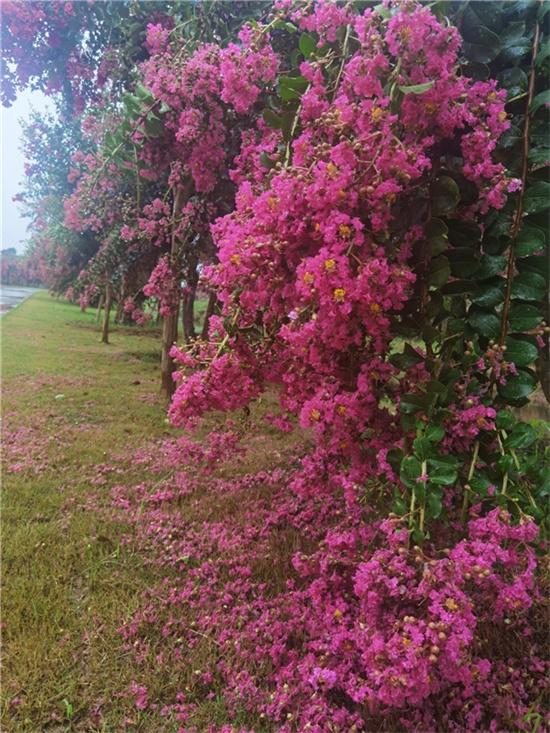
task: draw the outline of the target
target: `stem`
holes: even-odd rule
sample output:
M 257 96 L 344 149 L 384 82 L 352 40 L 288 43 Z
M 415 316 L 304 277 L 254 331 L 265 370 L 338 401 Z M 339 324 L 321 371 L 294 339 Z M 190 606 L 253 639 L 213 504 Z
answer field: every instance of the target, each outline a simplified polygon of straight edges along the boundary
M 224 349 L 229 339 L 230 335 L 231 334 L 227 333 L 226 334 L 221 343 L 217 351 L 215 358 L 216 360 L 220 356 Z M 235 325 L 240 314 L 240 305 L 236 311 L 231 324 L 233 326 Z
M 502 488 L 501 492 L 503 496 L 507 497 L 507 490 L 508 480 L 509 476 L 507 471 L 504 475 L 502 484 Z
M 502 488 L 501 492 L 503 496 L 507 496 L 506 490 L 507 492 L 508 478 L 508 472 L 506 472 L 503 477 Z M 497 433 L 497 439 L 499 446 L 500 451 L 502 455 L 505 455 L 505 452 L 500 435 Z
M 426 503 L 427 485 L 427 481 L 423 479 L 424 491 L 424 496 L 420 510 L 419 529 L 422 533 L 424 529 L 425 513 Z M 427 471 L 427 460 L 423 460 L 421 466 L 421 470 L 422 476 L 425 476 Z
M 529 138 L 531 121 L 529 112 L 534 96 L 536 73 L 535 65 L 540 33 L 539 23 L 536 21 L 532 50 L 532 54 L 523 133 L 522 160 L 521 180 L 522 184 L 518 197 L 516 210 L 511 231 L 511 241 L 508 256 L 505 295 L 501 319 L 501 329 L 499 341 L 499 345 L 503 346 L 507 335 L 508 321 L 511 299 L 511 292 L 515 260 L 515 250 L 516 240 L 521 227 L 524 210 L 524 200 L 528 170 Z
M 287 168 L 290 162 L 292 142 L 296 131 L 302 106 L 301 102 L 297 109 L 294 117 L 289 139 L 286 146 L 284 163 L 284 167 Z M 308 91 L 310 87 L 309 84 L 304 93 Z
M 336 79 L 335 84 L 333 95 L 333 100 L 337 93 L 346 60 L 346 56 L 349 39 L 351 31 L 351 26 L 347 25 L 344 39 L 342 49 L 342 59 Z
M 136 216 L 139 216 L 141 205 L 141 187 L 138 161 L 138 157 L 137 148 L 135 143 L 133 147 L 134 151 L 134 159 L 136 167 Z
M 107 158 L 103 162 L 98 170 L 94 179 L 90 190 L 90 194 L 93 192 L 101 174 L 104 170 L 109 162 L 113 159 L 122 147 L 127 142 L 127 138 L 119 143 Z M 128 135 L 129 139 L 134 134 L 150 112 L 158 105 L 160 104 L 160 100 L 155 100 L 137 119 Z
M 464 493 L 461 517 L 463 522 L 465 524 L 467 516 L 469 501 L 469 494 L 470 488 L 469 486 L 474 474 L 476 464 L 479 452 L 479 441 L 476 441 L 474 448 L 474 451 L 470 465 L 467 477 L 467 482 L 464 488 Z
M 409 529 L 413 529 L 412 528 L 414 522 L 414 518 L 416 498 L 415 494 L 413 489 L 411 493 L 411 498 L 409 512 Z

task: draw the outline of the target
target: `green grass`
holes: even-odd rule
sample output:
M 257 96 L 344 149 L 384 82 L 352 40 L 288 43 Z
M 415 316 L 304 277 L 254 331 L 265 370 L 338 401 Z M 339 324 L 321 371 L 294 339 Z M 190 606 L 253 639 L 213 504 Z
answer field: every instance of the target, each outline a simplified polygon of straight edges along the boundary
M 110 485 L 136 476 L 130 461 L 118 460 L 126 475 L 107 476 L 107 484 L 98 488 L 92 484 L 99 464 L 107 464 L 116 456 L 128 456 L 146 440 L 169 433 L 163 405 L 153 397 L 158 392 L 158 334 L 136 329 L 114 328 L 109 346 L 101 344 L 94 312 L 81 313 L 77 307 L 39 292 L 1 320 L 4 438 L 20 427 L 33 431 L 22 443 L 23 463 L 37 446 L 33 469 L 14 473 L 4 469 L 2 506 L 3 628 L 2 730 L 35 733 L 48 730 L 119 731 L 129 706 L 112 700 L 112 692 L 126 688 L 132 676 L 116 630 L 123 616 L 132 610 L 151 579 L 140 558 L 120 546 L 120 529 L 86 508 L 86 497 L 99 491 L 99 501 L 108 501 Z M 112 710 L 97 730 L 90 717 L 91 706 L 100 699 Z M 8 467 L 13 460 L 9 444 L 4 451 L 4 460 Z M 144 724 L 134 730 L 155 730 Z
M 102 345 L 94 311 L 82 314 L 78 307 L 39 292 L 0 320 L 2 339 L 3 445 L 2 540 L 3 622 L 2 731 L 17 733 L 115 733 L 128 730 L 143 733 L 176 733 L 181 723 L 161 717 L 159 709 L 137 710 L 131 696 L 121 696 L 133 680 L 146 685 L 152 701 L 172 700 L 176 691 L 194 687 L 194 670 L 211 663 L 212 647 L 207 643 L 190 652 L 187 667 L 155 664 L 153 653 L 140 665 L 124 649 L 117 628 L 143 604 L 143 592 L 166 576 L 166 570 L 147 566 L 132 544 L 120 542 L 130 528 L 109 518 L 112 486 L 158 481 L 131 460 L 136 448 L 174 433 L 167 423 L 164 405 L 158 400 L 160 335 L 157 328 L 113 327 L 110 345 Z M 273 406 L 269 397 L 261 400 L 252 417 L 233 415 L 247 436 L 248 456 L 241 462 L 223 464 L 218 471 L 226 478 L 254 472 L 273 464 L 282 466 L 296 449 L 296 436 L 288 437 L 261 421 L 251 422 Z M 209 478 L 205 476 L 203 497 L 177 510 L 220 520 L 244 508 L 230 493 L 224 501 L 208 495 Z M 229 722 L 222 688 L 216 688 L 214 699 L 200 699 L 192 722 L 198 731 Z M 283 583 L 288 563 L 286 555 L 279 563 L 270 557 L 262 573 Z M 262 732 L 262 725 L 244 715 L 233 723 Z M 160 633 L 149 640 L 152 648 L 170 654 Z M 96 483 L 102 466 L 115 466 L 118 472 L 106 473 L 104 483 Z M 224 417 L 209 416 L 205 429 L 219 426 Z M 277 545 L 291 553 L 292 544 L 283 540 Z M 100 704 L 101 716 L 93 715 Z

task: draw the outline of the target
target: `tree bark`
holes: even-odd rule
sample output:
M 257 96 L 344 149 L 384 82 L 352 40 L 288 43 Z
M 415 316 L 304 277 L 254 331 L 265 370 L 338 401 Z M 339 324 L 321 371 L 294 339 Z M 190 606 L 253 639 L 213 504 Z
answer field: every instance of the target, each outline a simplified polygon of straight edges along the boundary
M 96 317 L 96 323 L 99 324 L 101 319 L 101 311 L 103 307 L 104 303 L 104 293 L 102 292 L 99 298 Z
M 112 301 L 112 293 L 111 284 L 107 283 L 105 291 L 105 303 L 103 325 L 101 342 L 107 344 L 109 343 L 109 331 L 110 313 Z
M 214 312 L 217 301 L 217 295 L 214 291 L 210 291 L 209 297 L 203 325 L 201 333 L 201 339 L 208 340 L 208 336 L 209 322 L 211 317 Z
M 169 353 L 175 341 L 177 342 L 179 306 L 180 306 L 179 295 L 180 290 L 178 287 L 177 292 L 177 303 L 174 304 L 174 311 L 169 315 L 163 317 L 162 343 L 161 360 L 161 395 L 168 401 L 171 397 L 175 388 L 175 384 L 172 376 L 174 369 L 174 363 Z M 183 207 L 184 199 L 184 192 L 182 188 L 178 187 L 175 193 L 173 207 L 172 237 L 171 246 L 171 252 L 172 256 L 177 255 L 178 243 L 176 233 L 177 223 L 177 219 Z
M 189 285 L 183 297 L 182 308 L 182 324 L 185 341 L 188 343 L 192 342 L 196 337 L 194 322 L 194 307 L 196 292 L 196 286 Z

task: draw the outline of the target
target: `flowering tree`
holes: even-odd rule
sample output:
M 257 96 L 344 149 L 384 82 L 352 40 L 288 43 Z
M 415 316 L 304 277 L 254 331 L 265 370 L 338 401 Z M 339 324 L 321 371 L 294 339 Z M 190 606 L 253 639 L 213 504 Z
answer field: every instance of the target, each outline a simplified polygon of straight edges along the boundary
M 227 37 L 215 26 L 167 16 L 148 24 L 145 51 L 128 93 L 98 115 L 104 133 L 90 158 L 85 156 L 75 194 L 65 203 L 68 224 L 100 233 L 101 246 L 87 270 L 110 281 L 134 258 L 146 257 L 151 274 L 141 293 L 158 300 L 163 318 L 163 391 L 171 393 L 173 358 L 180 366 L 169 414 L 176 427 L 191 427 L 208 411 L 243 409 L 269 389 L 278 394 L 280 410 L 273 422 L 283 430 L 303 429 L 311 445 L 277 496 L 281 505 L 275 518 L 304 533 L 314 550 L 295 553 L 285 593 L 269 596 L 252 584 L 250 566 L 231 567 L 240 579 L 229 583 L 207 563 L 187 576 L 180 596 L 198 613 L 210 635 L 231 648 L 233 667 L 223 654 L 217 665 L 231 700 L 268 717 L 281 731 L 379 729 L 527 730 L 542 708 L 536 689 L 544 670 L 539 617 L 543 593 L 537 550 L 548 531 L 546 452 L 533 426 L 521 421 L 513 409 L 526 404 L 538 383 L 548 346 L 548 318 L 543 309 L 547 290 L 546 219 L 549 206 L 544 129 L 548 94 L 543 85 L 549 62 L 545 6 L 465 2 L 447 9 L 408 2 L 377 5 L 278 1 L 268 17 L 240 25 L 240 4 Z M 185 345 L 174 349 L 181 296 L 192 304 L 199 273 L 220 304 L 209 320 L 208 339 L 196 339 L 186 308 Z M 491 648 L 490 625 L 496 625 L 510 651 Z M 249 538 L 216 539 L 234 551 Z M 268 669 L 265 685 L 249 670 Z M 257 526 L 250 534 L 261 543 L 266 537 Z M 124 309 L 140 312 L 131 296 Z
M 508 7 L 496 18 L 475 6 L 460 7 L 462 36 L 425 7 L 412 4 L 354 12 L 347 6 L 321 2 L 312 7 L 282 3 L 271 22 L 248 32 L 277 46 L 275 32 L 284 33 L 277 88 L 244 142 L 231 175 L 237 186 L 235 210 L 212 225 L 220 262 L 205 273 L 223 305 L 220 317 L 211 319 L 210 341 L 173 353 L 183 366 L 169 413 L 175 426 L 189 426 L 210 409 L 232 410 L 249 404 L 271 385 L 277 386 L 282 412 L 275 422 L 291 430 L 294 418 L 313 435 L 314 446 L 287 489 L 307 501 L 320 495 L 339 497 L 352 521 L 330 529 L 317 555 L 293 559 L 305 586 L 284 605 L 259 611 L 253 637 L 276 639 L 261 650 L 284 658 L 273 679 L 276 689 L 268 714 L 281 723 L 288 708 L 301 714 L 282 729 L 347 730 L 367 724 L 369 713 L 408 710 L 400 725 L 435 729 L 439 695 L 469 712 L 457 725 L 490 727 L 480 700 L 501 674 L 484 658 L 479 630 L 492 619 L 532 635 L 527 618 L 536 595 L 534 539 L 547 529 L 547 481 L 534 428 L 506 408 L 524 405 L 538 382 L 532 367 L 545 343 L 543 237 L 536 218 L 548 210 L 548 187 L 541 168 L 545 153 L 531 142 L 548 93 L 541 89 L 546 53 L 540 49 L 542 10 Z M 384 540 L 373 556 L 371 528 L 365 529 L 365 505 L 374 486 L 384 486 L 390 518 L 378 526 Z M 490 726 L 520 726 L 529 709 L 517 698 L 499 702 L 507 711 Z M 291 655 L 294 627 L 288 617 L 307 623 L 304 657 Z M 318 691 L 310 705 L 304 688 Z M 490 61 L 501 83 L 491 79 Z M 509 21 L 514 33 L 502 31 Z

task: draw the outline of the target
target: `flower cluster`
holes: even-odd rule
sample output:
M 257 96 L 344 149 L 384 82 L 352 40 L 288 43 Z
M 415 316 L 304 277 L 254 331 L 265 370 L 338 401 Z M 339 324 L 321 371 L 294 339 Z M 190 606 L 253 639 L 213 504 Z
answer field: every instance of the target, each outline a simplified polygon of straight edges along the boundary
M 359 41 L 357 50 L 342 57 L 336 78 L 322 72 L 327 63 L 322 54 L 303 62 L 299 68 L 307 84 L 297 112 L 295 139 L 283 146 L 279 132 L 259 123 L 256 136 L 246 137 L 232 177 L 238 185 L 235 212 L 217 220 L 212 227 L 220 264 L 205 271 L 209 285 L 218 292 L 225 318 L 220 347 L 208 352 L 199 344 L 196 366 L 212 361 L 208 368 L 181 379 L 170 411 L 178 426 L 210 408 L 235 409 L 270 383 L 279 384 L 282 412 L 297 415 L 302 426 L 314 428 L 318 463 L 334 475 L 345 462 L 351 481 L 363 482 L 365 472 L 386 473 L 378 458 L 387 445 L 398 445 L 403 433 L 394 414 L 401 394 L 429 378 L 419 366 L 400 372 L 387 361 L 394 335 L 393 322 L 412 297 L 416 276 L 414 256 L 425 239 L 426 210 L 411 224 L 402 224 L 402 207 L 435 179 L 433 153 L 462 146 L 464 176 L 477 185 L 477 202 L 464 208 L 464 217 L 505 201 L 494 194 L 508 187 L 503 166 L 494 161 L 488 139 L 496 139 L 507 127 L 502 95 L 492 82 L 477 82 L 457 72 L 459 37 L 456 30 L 439 22 L 428 8 L 414 5 L 399 7 L 388 22 L 372 9 L 354 17 L 331 3 L 320 3 L 308 10 L 302 8 L 291 17 L 303 30 L 316 30 L 320 48 L 335 41 L 346 25 Z M 392 82 L 406 90 L 409 85 L 426 85 L 424 94 L 406 93 L 397 108 L 388 89 Z M 274 168 L 261 170 L 261 159 L 267 154 Z M 220 324 L 212 324 L 212 339 L 220 337 Z
M 174 478 L 132 488 L 114 487 L 113 498 L 126 520 L 130 519 L 144 558 L 169 576 L 147 595 L 141 608 L 120 628 L 129 650 L 142 662 L 153 652 L 153 640 L 160 632 L 166 652 L 157 657 L 157 665 L 180 668 L 184 679 L 194 678 L 172 699 L 163 699 L 165 715 L 175 715 L 185 731 L 201 730 L 192 724 L 198 704 L 210 698 L 220 679 L 230 719 L 246 711 L 282 731 L 417 730 L 528 730 L 525 720 L 545 673 L 540 618 L 544 600 L 536 579 L 537 561 L 533 544 L 539 531 L 532 521 L 513 525 L 509 514 L 499 509 L 470 521 L 462 539 L 444 532 L 422 548 L 410 546 L 403 521 L 350 516 L 337 496 L 288 492 L 288 485 L 298 486 L 301 474 L 277 467 L 228 480 L 220 462 L 234 456 L 236 433 L 212 433 L 208 441 L 193 444 L 186 438 L 142 453 L 139 461 L 163 477 L 172 465 Z M 209 467 L 206 516 L 204 512 L 201 474 L 195 466 Z M 220 652 L 205 659 L 203 644 L 213 645 Z M 182 502 L 193 509 L 194 519 L 181 512 Z M 200 658 L 200 667 L 189 673 L 190 659 Z M 236 502 L 240 511 L 227 512 Z
M 151 319 L 151 314 L 145 312 L 140 308 L 135 303 L 133 298 L 127 298 L 124 303 L 123 309 L 125 313 L 131 317 L 133 321 L 139 325 L 146 325 Z
M 159 301 L 159 308 L 161 315 L 171 315 L 179 302 L 178 294 L 181 287 L 168 256 L 165 256 L 160 258 L 157 264 L 151 274 L 149 280 L 142 290 L 147 297 L 156 297 Z

